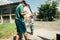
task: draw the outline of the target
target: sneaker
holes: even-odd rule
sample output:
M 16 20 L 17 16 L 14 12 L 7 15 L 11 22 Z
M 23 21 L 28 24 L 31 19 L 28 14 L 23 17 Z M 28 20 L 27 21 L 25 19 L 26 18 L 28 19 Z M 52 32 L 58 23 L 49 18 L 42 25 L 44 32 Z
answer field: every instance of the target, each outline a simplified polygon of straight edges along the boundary
M 31 35 L 33 35 L 33 32 L 31 32 Z

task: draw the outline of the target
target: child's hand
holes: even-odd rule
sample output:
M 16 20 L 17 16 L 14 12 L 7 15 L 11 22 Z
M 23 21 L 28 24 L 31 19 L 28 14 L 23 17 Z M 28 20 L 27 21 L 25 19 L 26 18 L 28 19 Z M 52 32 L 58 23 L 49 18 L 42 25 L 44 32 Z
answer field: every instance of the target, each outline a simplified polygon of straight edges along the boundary
M 27 27 L 30 27 L 30 24 L 26 24 Z
M 27 11 L 25 11 L 24 13 L 26 16 L 27 12 Z

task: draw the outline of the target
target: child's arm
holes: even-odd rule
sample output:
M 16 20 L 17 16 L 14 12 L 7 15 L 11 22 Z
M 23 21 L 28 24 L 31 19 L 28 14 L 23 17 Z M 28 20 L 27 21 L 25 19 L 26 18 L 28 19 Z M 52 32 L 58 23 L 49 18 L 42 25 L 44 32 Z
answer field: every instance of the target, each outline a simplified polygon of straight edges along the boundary
M 31 24 L 29 25 L 33 25 L 34 24 L 34 20 L 32 18 L 29 23 Z
M 34 20 L 32 18 L 32 24 L 34 24 Z

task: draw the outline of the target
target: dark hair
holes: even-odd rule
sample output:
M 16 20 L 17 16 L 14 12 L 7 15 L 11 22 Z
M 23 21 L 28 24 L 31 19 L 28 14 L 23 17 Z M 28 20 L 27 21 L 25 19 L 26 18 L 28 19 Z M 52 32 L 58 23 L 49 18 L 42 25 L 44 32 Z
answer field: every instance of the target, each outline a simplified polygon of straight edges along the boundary
M 29 16 L 32 18 L 33 18 L 33 15 Z
M 26 5 L 28 4 L 24 1 L 22 1 L 19 3 L 24 3 Z

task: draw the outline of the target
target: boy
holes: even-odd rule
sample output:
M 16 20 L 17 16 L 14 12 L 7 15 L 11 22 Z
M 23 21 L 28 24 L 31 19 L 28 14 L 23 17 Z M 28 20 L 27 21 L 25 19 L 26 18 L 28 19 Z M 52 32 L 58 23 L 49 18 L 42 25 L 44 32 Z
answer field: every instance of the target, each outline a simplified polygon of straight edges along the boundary
M 29 22 L 30 24 L 31 35 L 33 35 L 34 27 L 34 23 L 33 16 L 31 14 Z
M 32 14 L 29 19 L 30 20 L 25 19 L 26 25 L 28 27 L 30 27 L 31 33 L 31 35 L 33 35 L 34 27 L 34 22 Z

